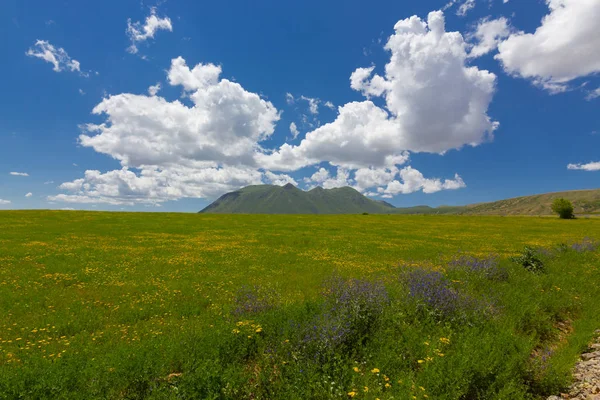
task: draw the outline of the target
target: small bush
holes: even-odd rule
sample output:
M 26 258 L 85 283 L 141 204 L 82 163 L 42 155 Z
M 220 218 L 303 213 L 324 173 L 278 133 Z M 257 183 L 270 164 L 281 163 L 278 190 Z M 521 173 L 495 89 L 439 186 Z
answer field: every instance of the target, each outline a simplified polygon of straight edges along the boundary
M 325 283 L 323 293 L 325 300 L 322 311 L 305 330 L 301 345 L 305 352 L 312 355 L 322 363 L 332 351 L 352 352 L 356 350 L 358 345 L 367 338 L 377 324 L 383 313 L 384 309 L 390 301 L 385 286 L 381 283 L 355 279 L 346 280 L 335 275 Z
M 570 219 L 574 218 L 574 208 L 572 204 L 569 200 L 562 198 L 558 198 L 553 201 L 552 207 L 552 211 L 557 214 L 558 214 L 561 219 Z
M 527 270 L 534 273 L 541 273 L 545 272 L 545 266 L 535 250 L 529 246 L 525 246 L 525 247 L 521 254 L 517 256 L 511 258 L 512 261 L 522 266 Z

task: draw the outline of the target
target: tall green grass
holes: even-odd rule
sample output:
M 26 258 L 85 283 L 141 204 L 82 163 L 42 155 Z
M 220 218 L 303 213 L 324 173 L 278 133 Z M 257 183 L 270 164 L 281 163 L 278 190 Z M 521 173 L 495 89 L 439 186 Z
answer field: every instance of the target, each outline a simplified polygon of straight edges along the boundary
M 202 398 L 303 399 L 310 398 L 479 399 L 526 399 L 554 393 L 569 384 L 569 370 L 600 324 L 600 304 L 596 295 L 600 281 L 599 252 L 565 248 L 542 253 L 546 273 L 533 273 L 510 260 L 526 245 L 553 249 L 562 242 L 570 244 L 587 236 L 600 237 L 600 226 L 589 220 L 570 221 L 530 218 L 355 216 L 322 217 L 286 216 L 206 216 L 163 214 L 17 212 L 0 214 L 0 337 L 0 399 L 83 398 Z M 427 274 L 438 273 L 444 287 L 458 306 L 449 310 L 418 295 L 409 273 L 421 269 Z M 490 253 L 498 257 L 497 274 L 452 264 L 454 257 L 470 256 L 486 261 Z

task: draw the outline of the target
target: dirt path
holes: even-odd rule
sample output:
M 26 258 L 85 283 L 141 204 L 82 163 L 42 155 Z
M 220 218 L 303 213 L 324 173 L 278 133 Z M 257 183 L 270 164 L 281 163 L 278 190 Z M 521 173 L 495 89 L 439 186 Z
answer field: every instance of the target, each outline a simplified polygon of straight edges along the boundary
M 582 354 L 581 359 L 574 368 L 573 375 L 575 380 L 568 393 L 564 393 L 559 396 L 550 396 L 547 400 L 559 400 L 563 399 L 584 400 L 600 400 L 600 330 L 595 331 L 596 339 L 590 347 L 589 352 Z

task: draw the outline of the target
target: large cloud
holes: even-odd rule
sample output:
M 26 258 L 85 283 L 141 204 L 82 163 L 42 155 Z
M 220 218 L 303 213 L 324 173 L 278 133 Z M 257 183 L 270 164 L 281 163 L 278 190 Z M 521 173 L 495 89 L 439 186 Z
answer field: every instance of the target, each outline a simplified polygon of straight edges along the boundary
M 231 167 L 221 168 L 196 168 L 176 167 L 164 169 L 145 167 L 137 174 L 125 167 L 121 169 L 103 173 L 93 170 L 86 171 L 84 178 L 62 184 L 59 188 L 70 193 L 51 196 L 49 200 L 76 203 L 99 203 L 131 205 L 139 203 L 156 203 L 188 197 L 195 198 L 214 198 L 225 192 L 233 190 L 243 186 L 262 183 L 262 173 L 252 169 Z
M 180 165 L 189 166 L 215 166 L 220 164 L 237 165 L 252 163 L 252 155 L 259 141 L 263 140 L 272 134 L 279 114 L 271 103 L 262 99 L 256 94 L 246 91 L 240 84 L 219 78 L 222 69 L 212 64 L 200 64 L 190 70 L 181 57 L 173 60 L 168 77 L 171 85 L 181 85 L 194 104 L 191 108 L 179 101 L 170 102 L 162 97 L 130 94 L 122 94 L 106 98 L 92 110 L 96 114 L 106 114 L 107 122 L 100 124 L 89 124 L 85 127 L 88 133 L 80 135 L 80 142 L 84 146 L 109 155 L 120 161 L 122 165 L 131 167 Z
M 531 79 L 537 84 L 553 92 L 566 91 L 568 82 L 577 78 L 600 72 L 600 34 L 598 34 L 598 22 L 600 18 L 600 0 L 545 0 L 551 12 L 544 17 L 541 24 L 534 33 L 527 33 L 521 32 L 513 34 L 499 45 L 499 53 L 496 57 L 500 60 L 508 73 Z
M 254 166 L 253 154 L 258 146 L 258 142 L 270 137 L 280 114 L 271 103 L 260 98 L 257 94 L 246 91 L 240 84 L 219 78 L 222 69 L 212 64 L 199 64 L 190 69 L 181 57 L 173 60 L 168 75 L 170 85 L 181 85 L 194 106 L 188 106 L 177 100 L 171 102 L 155 94 L 150 96 L 125 93 L 103 99 L 92 111 L 96 114 L 107 116 L 103 124 L 87 124 L 79 138 L 81 145 L 111 156 L 120 162 L 124 169 L 109 172 L 87 171 L 84 178 L 62 184 L 60 188 L 71 193 L 54 196 L 50 200 L 73 202 L 101 202 L 115 204 L 153 203 L 187 197 L 213 197 L 248 184 L 260 184 L 263 178 L 267 181 L 288 181 L 285 176 L 277 178 L 265 175 Z
M 460 33 L 445 33 L 443 13 L 430 13 L 427 23 L 416 17 L 399 21 L 386 46 L 392 55 L 383 76 L 373 75 L 374 68 L 357 69 L 351 76 L 351 87 L 369 97 L 383 97 L 386 107 L 380 107 L 372 99 L 340 105 L 336 120 L 307 133 L 298 146 L 285 144 L 274 150 L 264 149 L 263 144 L 273 133 L 280 114 L 273 104 L 235 82 L 221 78 L 221 67 L 213 64 L 199 64 L 190 69 L 182 57 L 173 59 L 168 74 L 168 84 L 182 87 L 184 100 L 169 101 L 158 94 L 158 85 L 151 89 L 149 95 L 124 93 L 104 98 L 92 111 L 105 119 L 102 123 L 85 125 L 79 139 L 81 145 L 120 161 L 121 169 L 105 172 L 88 170 L 84 177 L 61 185 L 65 193 L 50 197 L 53 201 L 120 204 L 156 203 L 183 198 L 214 198 L 225 192 L 251 184 L 270 183 L 274 184 L 297 183 L 293 176 L 274 172 L 296 171 L 304 167 L 326 163 L 338 168 L 334 176 L 325 167 L 303 180 L 306 184 L 333 187 L 350 185 L 363 192 L 387 196 L 420 190 L 429 193 L 439 190 L 465 187 L 461 177 L 448 180 L 426 178 L 412 167 L 397 168 L 409 161 L 409 151 L 440 153 L 467 145 L 477 145 L 490 137 L 496 125 L 486 114 L 493 94 L 496 76 L 467 65 L 466 45 Z M 299 97 L 311 106 L 319 104 L 307 98 Z M 297 100 L 287 94 L 288 103 Z
M 466 45 L 461 34 L 457 32 L 446 32 L 443 12 L 431 12 L 426 22 L 415 16 L 398 22 L 395 26 L 395 34 L 390 37 L 385 47 L 391 54 L 391 58 L 385 69 L 385 76 L 373 75 L 374 68 L 359 68 L 350 76 L 351 87 L 369 97 L 384 96 L 385 108 L 380 107 L 370 100 L 349 103 L 340 107 L 337 119 L 308 133 L 298 146 L 284 145 L 276 152 L 257 156 L 257 161 L 266 168 L 282 170 L 292 170 L 319 162 L 328 161 L 332 164 L 346 168 L 382 167 L 390 165 L 385 161 L 406 151 L 441 153 L 467 145 L 475 146 L 490 138 L 497 125 L 486 114 L 495 89 L 496 75 L 467 65 Z

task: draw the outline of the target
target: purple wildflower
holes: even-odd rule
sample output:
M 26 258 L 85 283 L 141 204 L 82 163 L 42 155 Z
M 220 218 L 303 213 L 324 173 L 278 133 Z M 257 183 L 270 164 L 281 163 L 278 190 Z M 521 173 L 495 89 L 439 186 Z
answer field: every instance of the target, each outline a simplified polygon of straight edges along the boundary
M 406 275 L 406 281 L 408 288 L 410 297 L 432 309 L 442 317 L 448 317 L 453 315 L 459 310 L 461 303 L 460 297 L 456 290 L 450 287 L 450 284 L 443 274 L 436 271 L 429 271 L 420 268 L 410 270 Z
M 499 265 L 498 258 L 495 256 L 490 256 L 486 258 L 479 258 L 471 256 L 462 255 L 449 262 L 449 267 L 453 268 L 466 270 L 467 272 L 483 274 L 483 275 L 492 280 L 504 281 L 508 280 L 508 271 Z
M 270 310 L 275 307 L 275 298 L 274 294 L 259 286 L 249 287 L 245 286 L 240 289 L 235 296 L 233 313 L 234 315 L 255 314 Z
M 571 245 L 571 249 L 579 253 L 585 252 L 589 252 L 597 250 L 600 245 L 600 243 L 588 237 L 586 237 L 580 242 L 576 242 Z

